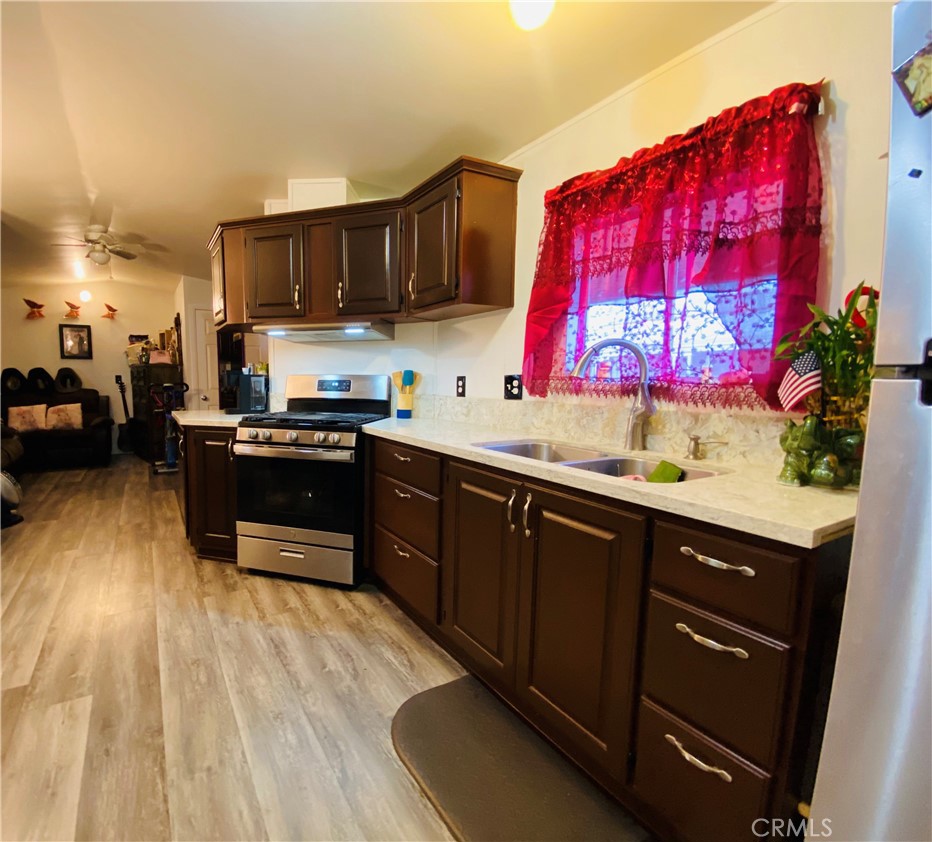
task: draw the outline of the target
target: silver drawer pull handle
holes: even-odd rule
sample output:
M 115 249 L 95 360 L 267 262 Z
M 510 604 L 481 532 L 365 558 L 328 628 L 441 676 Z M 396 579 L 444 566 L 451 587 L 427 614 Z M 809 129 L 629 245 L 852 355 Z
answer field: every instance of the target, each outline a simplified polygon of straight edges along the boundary
M 526 496 L 526 502 L 523 508 L 523 513 L 522 517 L 525 537 L 530 538 L 532 533 L 528 523 L 529 510 L 532 500 L 532 494 L 528 493 Z
M 704 772 L 712 773 L 718 776 L 724 781 L 729 783 L 732 782 L 732 776 L 723 769 L 706 764 L 688 752 L 678 740 L 672 734 L 665 734 L 665 739 L 675 747 L 683 758 L 688 762 Z
M 305 557 L 304 552 L 300 551 L 292 550 L 285 548 L 279 548 L 279 555 L 285 557 L 302 559 Z
M 397 497 L 405 499 L 410 499 L 412 494 L 402 492 L 396 488 L 397 489 L 393 489 Z
M 412 458 L 402 456 L 396 452 L 394 453 L 393 454 L 394 458 L 401 462 L 410 462 Z
M 405 552 L 400 549 L 395 543 L 393 547 L 397 555 L 404 558 L 410 558 L 410 553 Z
M 516 528 L 512 520 L 513 505 L 515 501 L 517 493 L 517 489 L 513 489 L 507 505 L 507 512 L 506 517 L 509 523 L 509 531 L 513 533 Z
M 748 659 L 749 655 L 747 651 L 738 647 L 725 646 L 696 633 L 686 625 L 682 623 L 676 623 L 675 628 L 680 632 L 688 635 L 692 640 L 701 645 L 718 652 L 732 653 L 737 657 L 741 659 Z
M 691 547 L 683 546 L 679 550 L 684 555 L 693 557 L 699 562 L 708 566 L 721 570 L 738 572 L 742 575 L 748 577 L 752 577 L 756 576 L 756 571 L 750 567 L 744 566 L 736 566 L 728 564 L 711 557 L 697 553 Z

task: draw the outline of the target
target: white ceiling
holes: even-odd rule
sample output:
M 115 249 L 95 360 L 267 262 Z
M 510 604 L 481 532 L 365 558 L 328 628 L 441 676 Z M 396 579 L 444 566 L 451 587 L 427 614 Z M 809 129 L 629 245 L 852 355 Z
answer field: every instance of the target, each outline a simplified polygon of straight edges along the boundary
M 560 2 L 545 28 L 528 34 L 513 26 L 505 2 L 258 2 L 150 2 L 50 3 L 2 2 L 2 283 L 57 283 L 74 279 L 73 264 L 86 250 L 51 246 L 82 235 L 89 222 L 104 223 L 140 257 L 136 261 L 111 260 L 114 278 L 135 283 L 176 285 L 180 274 L 210 277 L 205 244 L 217 220 L 260 214 L 264 198 L 285 198 L 288 178 L 349 177 L 367 198 L 401 194 L 462 153 L 497 161 L 674 56 L 761 8 L 760 2 Z M 111 270 L 81 259 L 89 279 L 106 278 Z

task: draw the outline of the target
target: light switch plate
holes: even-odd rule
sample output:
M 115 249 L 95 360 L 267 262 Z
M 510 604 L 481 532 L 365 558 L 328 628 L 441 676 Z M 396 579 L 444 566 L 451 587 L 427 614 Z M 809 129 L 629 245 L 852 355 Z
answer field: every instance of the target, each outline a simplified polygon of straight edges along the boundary
M 511 375 L 505 375 L 504 380 L 504 398 L 507 400 L 520 400 L 523 396 L 523 389 L 522 378 L 520 374 L 515 374 Z
M 466 393 L 466 376 L 461 375 L 456 377 L 456 393 L 455 391 L 457 397 L 465 397 Z

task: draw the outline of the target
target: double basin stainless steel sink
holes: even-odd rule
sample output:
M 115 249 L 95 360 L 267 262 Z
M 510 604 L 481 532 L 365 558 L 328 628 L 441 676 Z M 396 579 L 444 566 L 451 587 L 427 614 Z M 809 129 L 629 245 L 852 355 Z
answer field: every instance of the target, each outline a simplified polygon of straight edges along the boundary
M 513 441 L 475 443 L 476 447 L 488 450 L 561 465 L 615 477 L 635 475 L 648 476 L 658 465 L 660 461 L 626 456 L 616 456 L 600 450 L 542 440 L 517 440 Z M 679 481 L 687 481 L 715 476 L 728 471 L 718 470 L 698 469 L 691 466 L 684 466 L 677 462 L 684 472 Z

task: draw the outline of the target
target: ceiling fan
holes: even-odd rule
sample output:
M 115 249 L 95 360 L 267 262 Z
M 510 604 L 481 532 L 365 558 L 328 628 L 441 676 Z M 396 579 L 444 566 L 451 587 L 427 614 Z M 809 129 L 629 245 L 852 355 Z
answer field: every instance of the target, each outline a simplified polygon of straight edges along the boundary
M 90 247 L 85 256 L 99 265 L 105 265 L 110 262 L 111 255 L 115 255 L 124 259 L 131 260 L 136 259 L 137 255 L 116 241 L 114 237 L 108 231 L 106 226 L 98 224 L 93 224 L 87 227 L 83 241 L 73 237 L 67 238 L 75 240 L 75 244 L 54 244 L 65 246 L 81 245 Z

